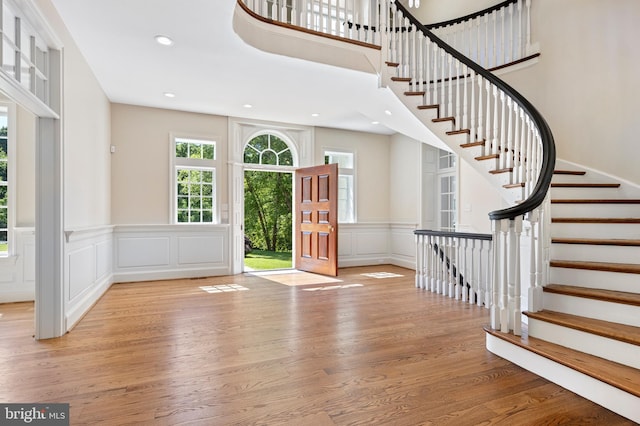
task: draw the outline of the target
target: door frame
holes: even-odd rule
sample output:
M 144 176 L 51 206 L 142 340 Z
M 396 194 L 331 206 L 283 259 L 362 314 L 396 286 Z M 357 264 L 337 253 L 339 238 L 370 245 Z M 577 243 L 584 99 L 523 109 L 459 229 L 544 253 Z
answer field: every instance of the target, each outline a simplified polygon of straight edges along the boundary
M 244 146 L 256 136 L 267 133 L 274 134 L 287 143 L 291 150 L 294 166 L 281 166 L 280 170 L 285 171 L 286 167 L 293 171 L 300 167 L 306 167 L 314 165 L 314 127 L 236 118 L 229 118 L 228 182 L 229 194 L 229 205 L 222 208 L 228 207 L 229 213 L 229 240 L 228 244 L 229 256 L 229 274 L 239 274 L 243 272 L 244 258 Z M 256 169 L 266 166 L 253 164 L 249 168 Z M 293 221 L 297 220 L 293 211 Z M 295 192 L 295 179 L 292 187 Z M 293 256 L 295 255 L 295 243 Z

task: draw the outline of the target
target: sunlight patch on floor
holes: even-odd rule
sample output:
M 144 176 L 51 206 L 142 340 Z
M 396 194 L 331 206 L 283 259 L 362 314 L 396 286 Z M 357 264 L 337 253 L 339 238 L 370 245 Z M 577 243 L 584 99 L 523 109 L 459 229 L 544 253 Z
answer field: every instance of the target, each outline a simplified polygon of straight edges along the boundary
M 405 276 L 404 275 L 386 272 L 375 272 L 373 273 L 365 273 L 361 274 L 361 275 L 373 278 L 381 279 L 386 278 L 401 277 Z
M 278 271 L 253 272 L 250 274 L 278 283 L 289 286 L 313 285 L 330 283 L 343 282 L 342 280 L 336 278 L 305 272 L 294 270 L 282 270 Z
M 204 286 L 198 287 L 208 293 L 220 293 L 240 291 L 245 291 L 250 290 L 243 286 L 235 284 L 228 284 L 224 285 Z

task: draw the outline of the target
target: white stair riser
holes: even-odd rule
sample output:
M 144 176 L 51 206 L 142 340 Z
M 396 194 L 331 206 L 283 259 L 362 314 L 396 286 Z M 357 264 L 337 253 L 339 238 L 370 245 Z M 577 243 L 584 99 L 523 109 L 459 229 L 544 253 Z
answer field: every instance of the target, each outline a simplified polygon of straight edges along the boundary
M 640 224 L 620 224 L 598 223 L 552 223 L 551 228 L 551 235 L 555 238 L 588 238 L 611 239 L 640 239 Z
M 579 217 L 602 218 L 627 218 L 640 217 L 640 204 L 571 204 L 551 203 L 551 209 L 552 217 Z
M 637 263 L 640 259 L 640 246 L 621 246 L 578 244 L 571 244 L 553 243 L 551 246 L 551 259 L 558 260 L 576 260 L 621 263 Z
M 486 346 L 489 351 L 573 392 L 610 410 L 634 421 L 640 423 L 640 398 L 563 365 L 491 335 L 487 333 Z
M 598 271 L 576 269 L 553 267 L 550 268 L 550 283 L 556 284 L 573 285 L 578 285 L 585 288 L 600 289 L 629 292 L 637 292 L 640 279 L 640 274 L 634 274 Z
M 553 187 L 551 189 L 551 199 L 612 199 L 623 198 L 623 196 L 617 188 L 575 188 Z
M 585 298 L 547 292 L 543 292 L 544 307 L 548 310 L 617 323 L 640 327 L 640 307 L 636 306 Z
M 530 337 L 535 337 L 553 343 L 629 366 L 635 368 L 640 369 L 640 346 L 631 344 L 557 325 L 531 318 L 529 318 L 528 331 Z

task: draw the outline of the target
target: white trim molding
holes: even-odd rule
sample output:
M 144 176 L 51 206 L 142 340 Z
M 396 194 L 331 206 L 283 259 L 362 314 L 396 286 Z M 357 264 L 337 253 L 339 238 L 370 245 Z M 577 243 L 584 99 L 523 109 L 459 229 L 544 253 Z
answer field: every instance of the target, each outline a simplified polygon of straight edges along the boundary
M 229 252 L 230 225 L 212 225 L 180 224 L 178 225 L 117 225 L 114 230 L 113 265 L 114 282 L 124 282 L 226 275 L 230 273 Z

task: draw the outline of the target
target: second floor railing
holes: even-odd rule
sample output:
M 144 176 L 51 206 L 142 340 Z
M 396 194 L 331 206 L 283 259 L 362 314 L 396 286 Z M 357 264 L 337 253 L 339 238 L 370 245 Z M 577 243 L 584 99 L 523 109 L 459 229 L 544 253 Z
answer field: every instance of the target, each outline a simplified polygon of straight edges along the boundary
M 485 68 L 490 69 L 519 61 L 532 54 L 530 25 L 531 7 L 531 0 L 507 0 L 489 8 L 458 18 L 443 22 L 430 24 L 424 26 L 451 46 Z

